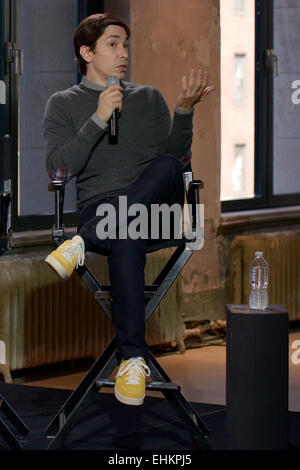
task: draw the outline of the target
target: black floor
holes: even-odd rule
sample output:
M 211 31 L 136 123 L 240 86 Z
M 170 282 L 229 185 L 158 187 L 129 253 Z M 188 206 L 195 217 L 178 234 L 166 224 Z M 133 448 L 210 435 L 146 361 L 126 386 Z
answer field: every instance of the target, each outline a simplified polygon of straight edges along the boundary
M 189 431 L 184 424 L 180 421 L 175 412 L 164 398 L 146 397 L 144 405 L 139 407 L 126 406 L 118 402 L 113 394 L 100 392 L 79 420 L 66 440 L 62 449 L 67 450 L 105 450 L 116 451 L 124 450 L 137 451 L 142 450 L 191 451 L 196 449 Z M 71 392 L 67 390 L 11 384 L 0 384 L 0 392 L 31 431 L 22 445 L 25 450 L 45 450 L 51 441 L 45 437 L 45 429 L 62 404 Z M 197 403 L 192 403 L 193 407 L 201 417 L 210 430 L 210 436 L 208 442 L 212 450 L 225 450 L 229 447 L 225 426 L 225 406 Z M 290 412 L 290 434 L 289 439 L 290 449 L 300 449 L 300 413 Z M 0 436 L 0 450 L 9 449 L 7 443 Z M 2 418 L 8 425 L 8 420 L 1 414 Z

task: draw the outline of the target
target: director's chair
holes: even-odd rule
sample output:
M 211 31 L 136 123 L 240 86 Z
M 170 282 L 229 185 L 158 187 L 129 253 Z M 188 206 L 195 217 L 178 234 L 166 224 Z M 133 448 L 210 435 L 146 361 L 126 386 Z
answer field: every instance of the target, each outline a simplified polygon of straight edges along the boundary
M 203 187 L 203 182 L 199 180 L 194 180 L 189 157 L 184 157 L 181 159 L 184 166 L 183 174 L 187 201 L 189 205 L 189 223 L 184 225 L 189 228 L 188 233 L 183 233 L 182 239 L 166 240 L 153 240 L 148 244 L 147 253 L 171 247 L 177 247 L 162 270 L 151 285 L 145 286 L 145 317 L 147 321 L 172 285 L 194 252 L 202 248 L 204 241 L 204 212 L 199 200 L 199 189 Z M 114 369 L 118 364 L 116 342 L 115 336 L 89 370 L 78 386 L 70 395 L 45 430 L 46 435 L 51 441 L 47 449 L 57 449 L 61 447 L 77 421 L 87 407 L 102 387 L 114 387 L 115 382 L 109 378 Z M 180 386 L 172 382 L 170 378 L 149 351 L 148 363 L 151 373 L 152 382 L 146 382 L 146 390 L 160 391 L 191 431 L 192 438 L 197 448 L 204 450 L 210 449 L 207 440 L 209 431 L 204 422 L 183 396 L 180 391 Z M 63 208 L 65 188 L 65 183 L 71 179 L 73 175 L 61 168 L 51 175 L 53 179 L 49 185 L 48 189 L 55 192 L 55 223 L 52 229 L 52 238 L 58 246 L 68 238 L 64 233 L 63 216 Z M 79 266 L 76 270 L 82 281 L 91 292 L 106 314 L 112 321 L 113 304 L 111 296 L 111 287 L 102 285 L 89 270 L 87 265 Z

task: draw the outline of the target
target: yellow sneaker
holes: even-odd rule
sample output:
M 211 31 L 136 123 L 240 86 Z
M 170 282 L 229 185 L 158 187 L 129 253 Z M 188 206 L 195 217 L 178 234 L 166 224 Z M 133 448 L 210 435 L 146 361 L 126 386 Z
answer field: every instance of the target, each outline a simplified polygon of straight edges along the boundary
M 115 397 L 121 402 L 128 405 L 142 405 L 145 395 L 145 376 L 150 376 L 150 370 L 142 357 L 134 357 L 127 360 L 122 359 L 120 367 L 116 376 L 115 386 L 114 389 Z
M 70 278 L 75 268 L 84 264 L 85 253 L 84 249 L 85 249 L 84 241 L 78 234 L 71 239 L 66 241 L 50 254 L 46 257 L 45 262 L 49 264 L 49 266 L 55 270 L 59 276 L 66 280 Z

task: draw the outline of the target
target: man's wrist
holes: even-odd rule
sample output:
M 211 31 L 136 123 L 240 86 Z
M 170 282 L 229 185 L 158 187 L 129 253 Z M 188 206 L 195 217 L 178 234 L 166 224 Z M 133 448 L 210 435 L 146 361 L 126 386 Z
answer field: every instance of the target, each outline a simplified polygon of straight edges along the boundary
M 189 114 L 193 113 L 194 109 L 194 107 L 193 107 L 189 109 L 175 106 L 174 111 L 178 113 L 179 114 Z
M 101 120 L 102 118 L 102 121 L 107 122 L 108 122 L 109 119 L 107 119 L 107 116 L 102 114 L 101 110 L 99 110 L 97 109 L 95 113 Z
M 91 117 L 92 119 L 98 126 L 104 130 L 106 130 L 108 127 L 108 123 L 101 118 L 97 113 L 96 111 Z

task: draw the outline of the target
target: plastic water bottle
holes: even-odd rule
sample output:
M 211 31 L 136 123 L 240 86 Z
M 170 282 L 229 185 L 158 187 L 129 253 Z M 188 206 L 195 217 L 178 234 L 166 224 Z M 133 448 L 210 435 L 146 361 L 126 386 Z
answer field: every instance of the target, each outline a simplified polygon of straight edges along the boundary
M 250 281 L 251 289 L 249 299 L 249 305 L 250 309 L 257 309 L 262 310 L 268 308 L 268 294 L 267 290 L 268 282 L 268 265 L 266 261 L 263 256 L 263 252 L 255 252 L 255 257 L 250 264 Z

